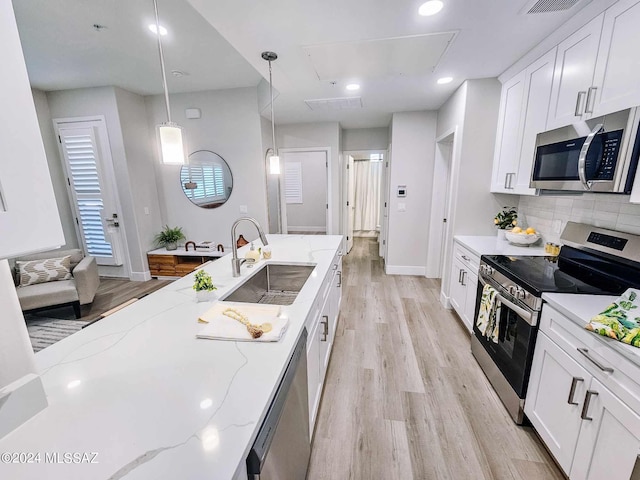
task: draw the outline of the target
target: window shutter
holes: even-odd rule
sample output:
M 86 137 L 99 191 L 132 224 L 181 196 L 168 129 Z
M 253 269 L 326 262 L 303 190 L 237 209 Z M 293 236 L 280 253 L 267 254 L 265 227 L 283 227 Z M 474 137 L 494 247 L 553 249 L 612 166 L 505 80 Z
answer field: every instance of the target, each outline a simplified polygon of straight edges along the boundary
M 181 169 L 181 180 L 183 187 L 185 183 L 191 182 L 196 183 L 196 188 L 187 190 L 186 193 L 195 203 L 202 204 L 224 199 L 225 193 L 224 175 L 222 167 L 218 163 L 213 165 L 192 165 Z
M 303 204 L 302 179 L 302 162 L 298 161 L 285 161 L 284 164 L 285 186 L 285 198 L 287 204 Z
M 88 254 L 95 257 L 113 257 L 112 245 L 106 240 L 102 219 L 104 204 L 97 157 L 97 149 L 93 132 L 89 129 L 76 129 L 74 134 L 69 131 L 61 131 L 61 142 L 67 162 L 70 184 L 76 198 L 79 216 L 78 221 Z

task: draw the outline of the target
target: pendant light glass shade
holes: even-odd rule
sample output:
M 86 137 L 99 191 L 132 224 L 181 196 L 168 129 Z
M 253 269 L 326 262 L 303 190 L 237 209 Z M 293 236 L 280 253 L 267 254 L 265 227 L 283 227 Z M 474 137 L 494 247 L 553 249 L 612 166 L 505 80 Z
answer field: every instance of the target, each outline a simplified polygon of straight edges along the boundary
M 174 123 L 166 122 L 157 126 L 158 138 L 159 138 L 161 159 L 163 164 L 172 165 L 184 165 L 186 162 L 185 145 L 182 134 L 182 127 Z
M 273 155 L 269 157 L 269 166 L 270 174 L 279 174 L 281 173 L 280 166 L 280 160 L 279 156 L 275 155 Z

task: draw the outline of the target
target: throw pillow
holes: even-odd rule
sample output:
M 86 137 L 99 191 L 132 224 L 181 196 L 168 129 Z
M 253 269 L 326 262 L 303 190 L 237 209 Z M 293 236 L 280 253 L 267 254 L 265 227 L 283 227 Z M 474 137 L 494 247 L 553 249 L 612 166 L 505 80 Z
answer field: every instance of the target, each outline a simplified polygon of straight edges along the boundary
M 25 261 L 16 261 L 16 267 L 20 279 L 19 286 L 24 286 L 53 281 L 63 280 L 67 280 L 72 278 L 70 267 L 71 255 L 63 257 L 39 260 Z

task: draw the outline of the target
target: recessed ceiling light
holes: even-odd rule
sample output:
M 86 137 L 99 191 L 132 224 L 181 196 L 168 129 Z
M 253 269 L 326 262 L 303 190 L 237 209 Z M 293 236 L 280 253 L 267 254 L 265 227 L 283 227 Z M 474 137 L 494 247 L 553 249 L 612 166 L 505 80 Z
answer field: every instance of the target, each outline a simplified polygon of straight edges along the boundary
M 356 83 L 351 83 L 353 84 L 348 84 L 346 87 L 347 90 L 352 91 L 356 91 L 360 89 L 360 85 Z
M 167 35 L 168 32 L 166 28 L 161 25 L 159 27 L 161 37 Z M 157 34 L 157 29 L 156 24 L 152 24 L 148 25 L 148 27 L 151 32 L 155 34 Z
M 429 16 L 434 15 L 441 11 L 444 5 L 441 0 L 429 0 L 420 6 L 418 11 L 419 15 L 424 16 Z
M 454 79 L 451 77 L 442 77 L 437 80 L 437 83 L 441 85 L 450 83 Z

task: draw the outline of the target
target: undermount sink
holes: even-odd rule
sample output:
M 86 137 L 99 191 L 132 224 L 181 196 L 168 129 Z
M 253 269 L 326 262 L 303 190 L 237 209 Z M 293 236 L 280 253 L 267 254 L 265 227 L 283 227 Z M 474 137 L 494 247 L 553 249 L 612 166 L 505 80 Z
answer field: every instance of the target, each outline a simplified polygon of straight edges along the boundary
M 290 305 L 296 300 L 297 296 L 314 269 L 315 265 L 276 264 L 270 263 L 263 266 L 249 278 L 221 299 L 226 301 L 248 303 L 283 305 Z

